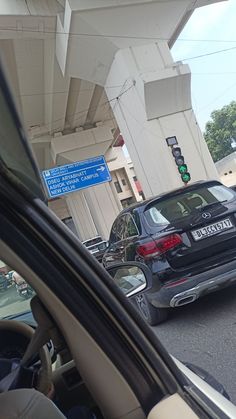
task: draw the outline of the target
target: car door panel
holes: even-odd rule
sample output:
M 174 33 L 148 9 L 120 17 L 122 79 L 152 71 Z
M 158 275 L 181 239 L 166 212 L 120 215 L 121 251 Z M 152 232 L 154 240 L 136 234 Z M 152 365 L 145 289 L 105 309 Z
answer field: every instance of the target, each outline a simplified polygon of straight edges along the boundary
M 199 417 L 191 408 L 178 394 L 174 394 L 158 403 L 151 411 L 148 416 L 148 419 L 198 419 Z

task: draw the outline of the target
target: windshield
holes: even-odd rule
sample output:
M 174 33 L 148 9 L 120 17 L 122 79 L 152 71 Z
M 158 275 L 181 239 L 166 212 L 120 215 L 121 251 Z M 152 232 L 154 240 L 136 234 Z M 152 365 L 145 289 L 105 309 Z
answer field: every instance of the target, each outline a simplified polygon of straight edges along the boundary
M 30 305 L 31 298 L 35 295 L 34 291 L 21 276 L 2 261 L 0 261 L 0 318 L 5 318 L 11 316 L 16 316 L 20 314 L 31 310 Z
M 122 297 L 136 309 L 132 318 L 134 329 L 129 335 L 134 337 L 138 327 L 135 322 L 140 316 L 151 329 L 152 336 L 156 335 L 171 354 L 181 360 L 196 364 L 207 370 L 225 385 L 236 404 L 236 194 L 236 154 L 236 33 L 235 28 L 236 0 L 17 0 L 0 1 L 0 192 L 5 199 L 0 200 L 0 239 L 18 258 L 0 266 L 0 319 L 29 311 L 34 289 L 14 270 L 23 265 L 27 281 L 37 290 L 36 275 L 29 276 L 36 264 L 42 280 L 42 290 L 45 283 L 59 299 L 72 298 L 69 310 L 83 309 L 70 293 L 76 287 L 91 295 L 90 314 L 94 308 L 102 313 L 106 304 L 112 312 L 108 319 L 119 321 L 120 304 L 109 300 L 111 292 L 100 292 L 95 280 L 89 289 L 92 273 L 105 278 L 123 293 Z M 74 384 L 75 374 L 63 368 L 65 383 L 58 392 L 64 393 L 63 407 L 70 400 L 79 399 Z M 49 265 L 54 264 L 55 273 L 69 272 L 62 290 L 57 276 L 50 279 Z M 93 325 L 100 340 L 99 326 L 107 313 Z M 85 309 L 83 325 L 93 324 Z M 17 235 L 7 232 L 7 217 L 12 228 L 17 230 Z M 23 248 L 16 235 L 25 238 L 28 247 Z M 55 312 L 56 322 L 60 315 L 49 303 L 44 306 Z M 155 398 L 144 389 L 149 405 Z M 47 193 L 50 201 L 48 209 L 43 202 Z M 40 259 L 34 262 L 36 243 Z M 115 333 L 114 343 L 110 355 L 116 354 Z M 74 267 L 82 252 L 79 269 Z M 176 388 L 163 382 L 163 389 Z M 39 292 L 42 300 L 50 294 Z M 109 416 L 122 417 L 121 411 Z M 113 413 L 104 406 L 103 412 Z M 112 266 L 112 276 L 107 273 Z
M 212 186 L 206 186 L 197 188 L 190 192 L 184 191 L 173 198 L 163 199 L 157 201 L 150 205 L 144 214 L 147 221 L 151 226 L 163 225 L 167 225 L 183 218 L 191 216 L 196 211 L 202 210 L 210 206 L 228 202 L 235 198 L 235 193 L 231 190 L 221 185 L 216 185 Z
M 0 163 L 7 167 L 29 190 L 42 199 L 45 200 L 45 194 L 42 186 L 38 169 L 33 158 L 31 150 L 28 147 L 22 125 L 14 108 L 11 95 L 5 91 L 7 87 L 2 73 L 2 69 L 0 67 L 0 107 L 1 117 L 5 124 L 0 123 L 0 146 L 1 152 L 0 159 Z

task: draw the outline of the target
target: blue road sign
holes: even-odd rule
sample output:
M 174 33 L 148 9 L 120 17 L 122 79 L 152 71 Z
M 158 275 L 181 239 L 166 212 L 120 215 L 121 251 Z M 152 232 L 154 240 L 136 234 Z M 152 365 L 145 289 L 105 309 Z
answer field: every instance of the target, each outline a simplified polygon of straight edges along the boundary
M 83 161 L 77 162 L 70 164 L 61 166 L 51 169 L 43 171 L 42 174 L 48 193 L 49 197 L 53 198 L 93 186 L 103 183 L 111 181 L 111 176 L 105 160 L 104 156 L 98 156 L 100 157 L 91 158 Z

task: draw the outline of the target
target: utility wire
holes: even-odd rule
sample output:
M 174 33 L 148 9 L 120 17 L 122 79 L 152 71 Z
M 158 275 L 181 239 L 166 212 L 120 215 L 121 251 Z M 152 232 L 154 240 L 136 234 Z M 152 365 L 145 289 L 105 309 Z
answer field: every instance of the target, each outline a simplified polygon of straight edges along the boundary
M 183 59 L 177 60 L 180 61 L 188 61 L 201 58 L 213 55 L 222 53 L 230 51 L 236 50 L 236 46 L 228 48 L 227 48 L 219 50 L 218 50 L 211 52 L 199 55 L 185 58 Z
M 55 34 L 75 36 L 84 37 L 110 38 L 121 38 L 146 40 L 161 41 L 169 41 L 169 39 L 157 37 L 150 37 L 121 35 L 103 34 L 78 33 L 69 32 L 45 31 L 46 30 L 41 31 L 32 29 L 30 30 L 26 29 L 14 28 L 1 28 L 0 26 L 0 31 L 7 31 L 20 32 L 24 33 L 25 32 L 43 34 L 51 34 L 55 35 Z M 236 50 L 236 46 L 227 48 L 195 56 L 183 58 L 177 61 L 188 61 L 197 59 L 225 52 Z M 178 41 L 195 42 L 225 42 L 236 43 L 236 40 L 222 40 L 194 39 L 190 39 L 178 38 Z
M 43 96 L 61 94 L 65 94 L 69 92 L 69 88 L 68 90 L 60 91 L 56 91 L 37 93 L 28 93 L 15 95 L 18 97 L 24 97 L 39 96 Z M 95 89 L 93 88 L 87 89 L 75 90 L 71 90 L 72 93 L 80 93 L 92 91 Z M 105 89 L 112 89 L 121 87 L 124 85 L 116 85 L 112 86 L 104 86 Z
M 229 75 L 235 75 L 236 73 L 236 72 L 205 72 L 199 73 L 195 72 L 191 72 L 192 75 L 197 76 L 207 76 L 211 75 L 215 76 L 219 76 L 224 75 L 222 76 Z
M 234 87 L 235 87 L 236 83 L 235 81 L 234 83 L 227 87 L 221 94 L 216 97 L 210 102 L 199 109 L 197 113 L 199 113 L 203 111 L 203 110 L 207 108 L 214 103 L 219 99 L 222 97 L 230 90 Z
M 106 105 L 107 104 L 117 100 L 122 96 L 128 92 L 129 90 L 135 86 L 135 85 L 134 81 L 131 86 L 122 92 L 111 99 L 104 102 L 97 106 L 87 108 L 83 110 L 77 112 L 67 116 L 72 117 L 73 117 L 77 115 L 80 115 L 80 117 L 74 119 L 74 122 L 78 122 L 81 118 L 83 114 L 85 114 L 89 111 L 96 110 Z M 56 124 L 55 123 L 64 121 L 65 117 L 63 117 L 54 120 L 48 123 L 43 125 L 42 128 L 49 127 L 50 127 Z M 57 132 L 56 128 L 53 132 Z
M 54 35 L 58 34 L 59 35 L 65 35 L 82 37 L 101 38 L 127 39 L 142 40 L 164 41 L 168 42 L 170 38 L 160 37 L 155 35 L 153 36 L 125 35 L 127 34 L 107 34 L 79 32 L 68 32 L 52 30 L 46 30 L 32 29 L 8 27 L 0 27 L 0 31 L 8 31 L 26 33 L 33 33 Z M 181 37 L 176 40 L 176 42 L 194 42 L 215 43 L 236 43 L 236 39 L 215 39 L 181 38 Z

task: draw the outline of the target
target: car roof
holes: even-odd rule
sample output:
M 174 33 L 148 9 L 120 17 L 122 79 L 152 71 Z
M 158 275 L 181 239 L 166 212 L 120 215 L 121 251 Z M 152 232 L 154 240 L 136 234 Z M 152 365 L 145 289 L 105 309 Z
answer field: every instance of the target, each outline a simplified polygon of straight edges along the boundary
M 217 180 L 203 180 L 195 182 L 194 182 L 190 185 L 175 189 L 150 198 L 134 204 L 124 209 L 119 215 L 122 215 L 134 210 L 138 210 L 144 207 L 145 207 L 152 202 L 155 202 L 157 199 L 170 198 L 188 190 L 191 191 L 196 189 L 200 186 L 209 185 L 214 185 L 212 184 L 218 185 L 222 185 L 222 183 Z

